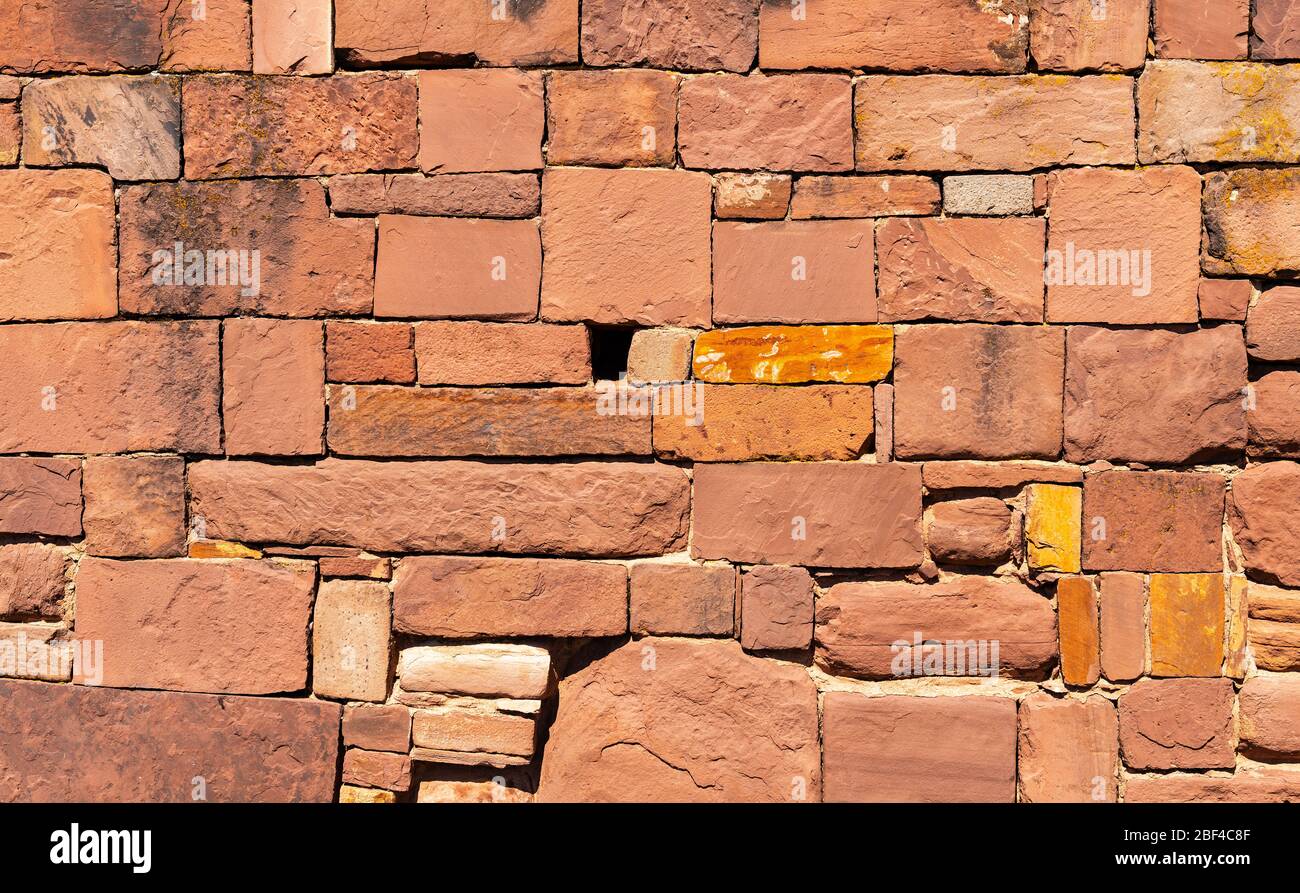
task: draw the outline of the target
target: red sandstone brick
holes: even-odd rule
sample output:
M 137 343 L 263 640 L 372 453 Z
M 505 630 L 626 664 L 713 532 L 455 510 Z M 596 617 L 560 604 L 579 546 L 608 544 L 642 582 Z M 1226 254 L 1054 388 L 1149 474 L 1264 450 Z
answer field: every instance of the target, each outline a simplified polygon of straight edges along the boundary
M 0 617 L 23 617 L 60 618 L 66 588 L 65 573 L 69 557 L 62 547 L 41 543 L 13 543 L 0 546 Z
M 329 0 L 252 0 L 253 56 L 253 71 L 258 74 L 293 74 L 304 75 L 329 74 L 333 68 L 333 9 Z
M 737 570 L 730 566 L 703 566 L 691 564 L 644 563 L 631 565 L 630 574 L 630 629 L 636 635 L 678 635 L 733 636 L 735 626 L 734 613 L 738 583 Z
M 828 692 L 823 702 L 824 799 L 828 802 L 1013 802 L 1015 798 L 1016 756 L 1016 702 L 1009 698 L 977 697 L 870 697 L 844 692 Z
M 709 321 L 710 289 L 710 228 L 711 185 L 708 177 L 696 172 L 656 170 L 548 169 L 543 178 L 542 238 L 546 256 L 541 295 L 542 318 L 551 321 L 587 321 L 618 324 L 705 326 Z
M 86 458 L 84 473 L 86 550 L 91 555 L 113 557 L 168 557 L 184 555 L 186 538 L 184 460 L 175 456 L 102 456 Z
M 149 322 L 125 321 L 0 326 L 0 381 L 15 389 L 0 404 L 0 451 L 103 453 L 152 450 L 204 453 L 219 453 L 221 440 L 218 323 L 206 321 Z
M 753 65 L 758 39 L 757 0 L 590 0 L 582 4 L 582 56 L 586 64 L 599 66 L 644 64 L 651 67 L 691 70 L 713 70 L 746 71 Z
M 54 536 L 76 537 L 82 533 L 82 468 L 80 460 L 52 458 L 2 457 L 0 461 L 0 534 L 40 534 Z
M 677 97 L 681 77 L 667 71 L 556 71 L 549 74 L 547 81 L 548 144 L 547 158 L 548 164 L 609 164 L 639 167 L 671 166 L 676 159 Z
M 1272 60 L 1289 60 L 1300 59 L 1300 11 L 1293 0 L 1256 0 L 1252 22 L 1253 32 L 1251 39 L 1250 54 L 1252 58 Z
M 418 146 L 415 79 L 398 74 L 372 73 L 321 78 L 274 78 L 198 75 L 186 79 L 183 88 L 183 128 L 187 179 L 215 179 L 233 177 L 334 174 L 411 168 L 415 164 Z
M 308 634 L 315 573 L 312 565 L 304 562 L 210 561 L 175 559 L 130 562 L 86 557 L 81 563 L 77 578 L 77 637 L 103 641 L 102 684 L 115 687 L 150 688 L 235 694 L 267 694 L 302 691 L 308 682 Z M 88 667 L 82 662 L 75 669 L 79 677 L 87 673 Z
M 938 183 L 929 177 L 906 175 L 826 176 L 810 175 L 797 178 L 790 213 L 792 219 L 842 218 L 925 215 L 935 213 L 939 210 L 940 194 Z
M 415 352 L 418 360 L 419 380 L 422 385 L 448 385 L 584 384 L 592 380 L 589 337 L 585 327 L 572 325 L 488 323 L 446 321 L 415 324 Z
M 970 325 L 920 325 L 897 330 L 896 338 L 894 447 L 899 458 L 967 456 L 990 459 L 1028 457 L 1052 459 L 1060 455 L 1062 387 L 1066 342 L 1062 330 L 1043 327 Z
M 394 577 L 394 623 L 398 632 L 457 639 L 484 636 L 606 636 L 622 634 L 627 628 L 627 571 L 618 565 L 552 559 L 452 557 L 415 557 L 403 558 Z
M 901 4 L 887 0 L 822 0 L 797 7 L 789 3 L 767 2 L 760 6 L 760 65 L 765 69 L 846 68 L 964 72 L 1019 72 L 1025 70 L 1029 0 L 1011 0 L 996 7 L 984 7 L 959 0 L 938 0 L 920 5 Z
M 746 570 L 741 577 L 741 598 L 739 606 L 739 633 L 742 646 L 748 651 L 806 649 L 812 644 L 814 601 L 814 583 L 806 568 L 759 565 Z
M 536 317 L 542 257 L 537 225 L 534 221 L 474 220 L 383 215 L 379 219 L 378 256 L 375 281 L 375 313 L 377 317 L 528 319 Z
M 413 331 L 410 325 L 402 323 L 369 323 L 357 321 L 329 321 L 325 328 L 326 348 L 326 380 L 332 382 L 414 384 L 416 373 L 416 362 Z
M 1208 279 L 1202 278 L 1198 290 L 1198 300 L 1201 318 L 1211 320 L 1245 321 L 1250 301 L 1254 290 L 1249 280 L 1239 279 Z
M 687 167 L 711 169 L 760 169 L 780 171 L 847 171 L 853 168 L 852 89 L 850 79 L 842 75 L 812 74 L 763 76 L 713 75 L 686 79 L 680 90 L 678 134 L 682 163 Z
M 1233 717 L 1233 685 L 1230 679 L 1190 679 L 1140 680 L 1119 698 L 1120 741 L 1124 764 L 1131 769 L 1202 769 L 1231 768 L 1235 765 Z
M 0 699 L 6 704 L 0 737 L 0 800 L 44 802 L 194 802 L 197 793 L 210 802 L 331 802 L 337 780 L 339 705 L 303 699 L 251 698 L 156 691 L 130 691 L 89 686 L 0 681 Z
M 1085 476 L 1082 524 L 1082 559 L 1085 570 L 1121 570 L 1176 573 L 1220 571 L 1223 562 L 1221 547 L 1225 478 L 1217 474 L 1156 471 L 1140 472 L 1113 470 Z
M 538 73 L 501 69 L 422 71 L 419 77 L 419 111 L 421 126 L 419 165 L 425 171 L 439 173 L 534 170 L 542 167 L 541 147 L 545 123 L 542 76 Z
M 386 583 L 354 580 L 331 580 L 320 583 L 314 605 L 312 629 L 312 690 L 319 697 L 363 701 L 382 701 L 388 695 L 390 658 L 391 618 L 391 597 Z
M 405 753 L 409 751 L 412 720 L 410 710 L 404 705 L 355 705 L 344 708 L 342 722 L 342 732 L 344 743 L 351 746 L 374 751 Z
M 1111 682 L 1129 682 L 1142 675 L 1146 665 L 1146 597 L 1144 580 L 1140 574 L 1115 572 L 1101 574 L 1100 579 L 1100 629 L 1101 671 Z
M 229 455 L 319 455 L 322 450 L 321 440 L 325 419 L 324 389 L 325 375 L 323 326 L 317 321 L 236 319 L 224 323 L 223 352 L 225 447 Z
M 790 208 L 793 179 L 790 175 L 763 172 L 745 173 L 720 172 L 715 177 L 714 214 L 718 219 L 783 219 Z
M 872 228 L 869 221 L 829 221 L 825 222 L 717 223 L 714 228 L 714 321 L 721 323 L 772 322 L 795 323 L 873 322 L 877 319 Z
M 370 787 L 396 791 L 405 791 L 410 787 L 411 771 L 411 760 L 407 755 L 384 752 L 369 751 L 357 748 L 348 748 L 344 756 L 342 777 L 344 782 Z
M 753 563 L 785 563 L 819 567 L 917 567 L 923 558 L 919 467 L 901 464 L 823 463 L 794 464 L 748 463 L 699 465 L 695 468 L 691 548 L 693 557 Z M 870 513 L 861 510 L 863 504 L 872 506 Z
M 456 217 L 521 218 L 537 216 L 540 206 L 540 180 L 536 173 L 474 173 L 427 176 L 422 174 L 368 174 L 342 175 L 331 178 L 329 185 L 331 206 L 336 213 L 355 214 L 401 214 Z
M 934 560 L 956 564 L 999 565 L 1010 558 L 1018 546 L 1022 521 L 1019 515 L 1000 499 L 989 496 L 935 503 L 930 509 L 927 520 L 927 542 Z
M 1246 58 L 1251 0 L 1154 0 L 1154 45 L 1156 58 L 1214 59 L 1227 60 Z
M 1022 802 L 1116 802 L 1118 790 L 1116 773 L 1119 763 L 1118 721 L 1115 707 L 1104 697 L 1094 695 L 1083 699 L 1059 698 L 1045 692 L 1037 692 L 1021 701 L 1019 707 L 1018 777 Z
M 1088 0 L 1033 0 L 1030 30 L 1030 51 L 1040 70 L 1065 71 L 1105 70 L 1114 71 L 1142 68 L 1146 56 L 1151 0 L 1103 0 L 1101 4 Z

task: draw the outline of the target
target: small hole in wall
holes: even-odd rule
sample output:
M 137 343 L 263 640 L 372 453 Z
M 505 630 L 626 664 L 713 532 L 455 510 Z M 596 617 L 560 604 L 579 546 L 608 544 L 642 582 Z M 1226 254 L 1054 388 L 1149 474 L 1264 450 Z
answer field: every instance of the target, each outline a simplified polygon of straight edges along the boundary
M 634 328 L 590 325 L 589 330 L 593 375 L 596 381 L 606 380 L 615 381 L 626 375 Z

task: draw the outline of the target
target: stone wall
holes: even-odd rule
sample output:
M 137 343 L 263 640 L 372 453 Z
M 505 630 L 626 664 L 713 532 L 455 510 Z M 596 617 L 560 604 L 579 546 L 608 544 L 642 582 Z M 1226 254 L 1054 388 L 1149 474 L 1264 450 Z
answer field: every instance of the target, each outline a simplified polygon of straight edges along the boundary
M 1300 2 L 1289 0 L 743 0 L 65 0 L 0 6 L 0 677 L 0 799 L 218 801 L 1148 801 L 1300 799 L 1300 311 Z

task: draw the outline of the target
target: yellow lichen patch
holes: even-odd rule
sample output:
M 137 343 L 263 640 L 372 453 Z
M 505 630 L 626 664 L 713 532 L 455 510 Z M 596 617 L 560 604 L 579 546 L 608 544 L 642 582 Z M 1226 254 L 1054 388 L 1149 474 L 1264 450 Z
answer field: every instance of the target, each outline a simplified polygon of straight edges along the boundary
M 1225 592 L 1222 574 L 1152 574 L 1150 580 L 1150 629 L 1152 676 L 1218 676 L 1224 657 L 1224 634 Z
M 696 339 L 693 366 L 696 379 L 715 383 L 758 383 L 785 384 L 809 382 L 868 383 L 885 379 L 893 366 L 893 332 L 890 326 L 864 325 L 837 325 L 833 326 L 760 326 L 706 331 Z
M 221 558 L 239 558 L 260 559 L 263 554 L 259 551 L 235 542 L 212 540 L 197 540 L 188 544 L 188 557 L 200 559 Z
M 1029 565 L 1032 570 L 1066 573 L 1078 573 L 1081 568 L 1081 489 L 1070 485 L 1030 484 L 1026 489 L 1026 535 Z

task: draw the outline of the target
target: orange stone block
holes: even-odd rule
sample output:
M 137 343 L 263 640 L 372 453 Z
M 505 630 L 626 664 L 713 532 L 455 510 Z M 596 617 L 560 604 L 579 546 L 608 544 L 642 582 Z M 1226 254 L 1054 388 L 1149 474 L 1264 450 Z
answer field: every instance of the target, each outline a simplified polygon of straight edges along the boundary
M 1100 671 L 1097 597 L 1090 579 L 1083 577 L 1064 577 L 1057 582 L 1057 596 L 1062 676 L 1068 685 L 1091 686 L 1098 680 Z
M 758 383 L 788 384 L 810 382 L 867 383 L 881 380 L 889 374 L 893 360 L 893 329 L 887 326 L 864 325 L 860 326 L 760 326 L 706 331 L 696 339 L 693 365 L 695 378 L 714 383 Z
M 1225 590 L 1222 576 L 1218 574 L 1153 574 L 1150 579 L 1150 623 L 1152 676 L 1218 676 L 1224 659 L 1225 605 Z

